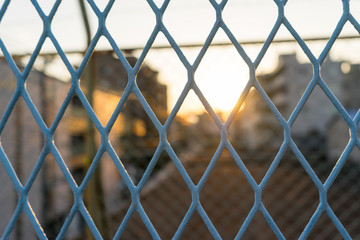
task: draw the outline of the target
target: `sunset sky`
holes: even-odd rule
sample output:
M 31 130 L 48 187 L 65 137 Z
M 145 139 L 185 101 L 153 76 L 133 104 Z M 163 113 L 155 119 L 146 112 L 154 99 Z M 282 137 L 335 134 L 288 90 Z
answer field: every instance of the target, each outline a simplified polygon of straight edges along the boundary
M 214 109 L 228 111 L 233 107 L 248 77 L 248 69 L 233 46 L 222 48 L 212 46 L 206 54 L 195 75 L 195 80 Z M 170 33 L 178 44 L 202 44 L 208 35 L 215 21 L 215 12 L 208 0 L 171 0 L 169 5 L 164 15 L 164 23 Z M 117 0 L 109 14 L 106 24 L 110 32 L 120 48 L 143 47 L 155 26 L 155 15 L 145 0 Z M 256 40 L 264 40 L 268 35 L 277 18 L 277 6 L 272 0 L 229 0 L 223 12 L 224 21 L 239 41 Z M 334 29 L 342 13 L 342 0 L 289 0 L 285 8 L 285 14 L 291 23 L 301 36 L 305 37 L 330 36 Z M 0 26 L 0 35 L 10 53 L 19 54 L 32 52 L 42 31 L 42 22 L 29 0 L 12 0 Z M 52 23 L 52 31 L 65 51 L 82 50 L 86 48 L 85 34 L 77 0 L 63 0 Z M 150 50 L 145 61 L 159 72 L 161 81 L 169 85 L 169 105 L 171 110 L 187 79 L 187 73 L 172 49 Z M 276 66 L 278 54 L 296 52 L 301 61 L 307 61 L 296 44 L 280 44 L 271 46 L 259 68 L 259 73 L 268 72 Z M 360 52 L 360 43 L 356 40 L 350 41 L 339 41 L 335 44 L 331 56 L 338 60 L 345 60 L 353 62 L 360 62 L 360 55 L 353 52 Z M 58 63 L 50 67 L 50 71 L 60 79 L 65 79 L 69 76 L 64 74 L 64 66 Z M 189 97 L 184 104 L 183 110 L 192 111 L 198 111 L 201 105 L 193 103 L 198 100 Z M 247 45 L 243 48 L 254 61 L 262 45 Z M 182 49 L 191 63 L 199 53 L 200 48 Z M 317 57 L 327 42 L 321 42 L 308 45 Z M 360 18 L 360 1 L 351 1 L 351 11 L 354 16 Z M 279 39 L 289 39 L 293 38 L 283 26 L 275 37 Z M 45 12 L 49 12 L 54 1 L 44 0 L 38 0 Z M 95 14 L 88 8 L 93 34 L 97 27 L 97 20 Z M 357 35 L 356 31 L 348 24 L 342 32 L 342 36 Z M 215 37 L 214 42 L 228 42 L 227 36 L 220 31 Z M 153 45 L 168 45 L 166 38 L 160 34 Z M 41 51 L 46 52 L 53 52 L 54 48 L 48 40 Z M 109 45 L 104 38 L 98 44 L 97 49 L 109 49 Z M 98 6 L 103 9 L 107 1 L 97 0 Z M 75 57 L 70 60 L 76 65 L 81 58 Z M 137 51 L 134 55 L 139 55 L 142 51 Z M 5 0 L 0 0 L 1 5 Z

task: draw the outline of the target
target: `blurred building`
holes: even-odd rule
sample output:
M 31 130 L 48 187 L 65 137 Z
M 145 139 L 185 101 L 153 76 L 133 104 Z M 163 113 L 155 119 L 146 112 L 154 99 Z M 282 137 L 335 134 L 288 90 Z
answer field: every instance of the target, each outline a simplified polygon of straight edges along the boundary
M 44 138 L 42 133 L 36 123 L 33 116 L 24 100 L 20 97 L 15 106 L 9 118 L 1 135 L 1 145 L 8 157 L 22 185 L 25 185 L 37 161 L 44 144 Z M 60 200 L 68 197 L 68 193 L 63 191 L 64 182 L 59 181 L 58 174 L 51 169 L 50 165 L 55 165 L 54 159 L 50 160 L 50 155 L 45 162 L 43 168 L 39 173 L 29 193 L 29 200 L 37 217 L 42 224 L 51 219 L 57 218 L 59 214 L 68 211 L 69 203 Z M 39 71 L 33 70 L 30 73 L 26 83 L 26 88 L 30 95 L 34 104 L 37 108 L 47 126 L 50 126 L 55 117 L 57 111 L 60 107 L 62 99 L 68 90 L 69 84 L 50 77 Z M 0 234 L 3 233 L 14 211 L 18 201 L 18 197 L 11 183 L 3 164 L 0 164 L 0 181 L 1 185 L 0 194 L 0 215 L 2 216 L 0 220 Z M 16 87 L 16 80 L 10 68 L 4 60 L 0 60 L 0 116 L 2 117 Z M 24 213 L 20 217 L 17 225 L 13 231 L 11 239 L 35 238 L 35 233 L 30 222 Z M 71 133 L 69 129 L 63 125 L 58 126 L 54 139 L 60 151 L 66 156 L 68 155 L 68 148 L 64 145 L 69 144 Z M 70 163 L 69 159 L 65 158 L 66 162 Z M 49 191 L 51 187 L 51 194 Z
M 322 182 L 326 180 L 349 139 L 348 128 L 335 108 L 319 87 L 316 87 L 302 109 L 291 130 L 291 136 Z M 270 179 L 262 196 L 262 201 L 286 239 L 297 239 L 305 227 L 318 206 L 319 202 L 318 190 L 293 153 L 288 150 Z M 228 130 L 229 139 L 245 165 L 257 183 L 261 182 L 284 140 L 282 127 L 258 92 L 252 88 L 245 101 L 245 106 L 241 109 Z M 234 239 L 254 204 L 254 194 L 247 180 L 228 151 L 224 150 L 200 193 L 200 202 L 222 239 Z M 172 238 L 189 209 L 192 201 L 191 193 L 174 164 L 171 162 L 142 190 L 141 203 L 161 238 L 168 239 Z M 191 179 L 196 185 L 202 177 L 220 141 L 220 134 L 208 114 L 201 114 L 195 124 L 176 125 L 178 132 L 171 143 L 171 131 L 169 135 L 169 140 Z M 284 55 L 279 57 L 279 64 L 275 70 L 268 74 L 257 76 L 259 82 L 282 115 L 287 121 L 313 76 L 312 64 L 299 63 L 295 55 Z M 360 166 L 357 162 L 359 158 L 359 151 L 355 149 L 328 193 L 328 203 L 354 239 L 360 237 L 360 226 L 357 222 L 360 211 L 360 204 L 354 204 L 360 200 L 358 177 Z M 349 71 L 344 71 L 344 63 L 327 59 L 322 66 L 321 76 L 351 116 L 360 108 L 358 99 L 360 68 L 353 64 Z M 275 239 L 276 237 L 269 227 L 262 213 L 257 213 L 242 239 Z M 181 236 L 185 239 L 212 239 L 203 219 L 196 210 Z M 327 215 L 323 214 L 310 234 L 309 239 L 343 239 Z M 146 239 L 150 236 L 140 217 L 135 213 L 122 237 L 132 239 Z M 123 210 L 115 213 L 112 217 L 120 222 L 125 215 L 130 203 L 129 199 L 123 201 Z
M 124 164 L 133 166 L 135 175 L 143 171 L 158 143 L 157 133 L 138 100 L 133 93 L 128 99 L 109 135 L 109 139 Z M 55 238 L 68 214 L 73 202 L 73 194 L 55 160 L 50 154 L 46 159 L 43 166 L 30 191 L 29 198 L 35 213 L 50 239 Z M 44 145 L 44 138 L 25 102 L 20 97 L 1 135 L 1 144 L 24 186 Z M 88 136 L 87 120 L 88 115 L 79 98 L 75 94 L 66 110 L 54 134 L 54 142 L 78 185 L 81 183 L 87 171 L 89 160 L 87 156 L 86 143 Z M 93 94 L 93 108 L 102 124 L 106 125 L 122 95 L 127 83 L 127 75 L 125 69 L 111 52 L 96 52 L 93 56 L 95 64 L 95 86 Z M 41 71 L 32 70 L 27 79 L 27 90 L 47 126 L 51 125 L 70 88 L 70 84 L 48 76 Z M 154 112 L 161 122 L 167 117 L 167 91 L 166 86 L 158 82 L 157 73 L 144 63 L 137 76 L 137 83 L 148 103 L 155 106 Z M 109 209 L 114 209 L 112 205 L 120 193 L 121 177 L 110 157 L 106 153 L 101 160 L 102 178 L 106 203 Z M 1 217 L 0 222 L 0 235 L 4 231 L 12 215 L 17 203 L 17 195 L 2 164 L 0 164 L 0 181 L 3 186 L 0 190 Z M 16 87 L 16 80 L 5 60 L 0 60 L 0 95 L 1 101 L 0 112 L 1 118 Z M 23 239 L 25 235 L 29 239 L 36 238 L 30 222 L 23 213 L 12 235 L 12 239 Z M 75 218 L 69 229 L 67 237 L 73 239 L 83 236 L 84 230 L 80 219 Z M 131 56 L 127 58 L 131 66 L 135 64 L 137 59 Z M 82 79 L 81 88 L 86 94 L 86 80 Z M 100 136 L 96 132 L 95 139 L 98 147 L 100 144 Z M 135 146 L 139 147 L 139 151 L 129 150 Z
M 291 127 L 291 135 L 294 140 L 301 148 L 304 151 L 314 152 L 314 148 L 319 151 L 330 161 L 335 162 L 341 154 L 345 147 L 343 142 L 349 140 L 349 128 L 339 113 L 320 87 L 316 86 L 305 103 L 294 123 Z M 282 127 L 261 96 L 255 89 L 252 89 L 245 101 L 245 106 L 240 112 L 234 123 L 233 131 L 229 133 L 230 138 L 234 139 L 237 144 L 239 149 L 245 149 L 248 151 L 264 151 L 274 149 L 279 147 L 283 140 L 283 132 Z M 299 63 L 295 54 L 290 55 L 283 55 L 279 57 L 279 63 L 276 69 L 272 72 L 268 74 L 258 76 L 258 80 L 261 85 L 267 94 L 284 118 L 288 120 L 298 103 L 313 76 L 313 68 L 311 63 Z M 351 65 L 345 62 L 335 62 L 327 58 L 321 68 L 321 77 L 331 90 L 335 96 L 353 118 L 360 106 L 359 96 L 355 92 L 360 90 L 359 82 L 360 74 L 360 69 L 358 65 Z M 344 68 L 349 68 L 346 72 Z

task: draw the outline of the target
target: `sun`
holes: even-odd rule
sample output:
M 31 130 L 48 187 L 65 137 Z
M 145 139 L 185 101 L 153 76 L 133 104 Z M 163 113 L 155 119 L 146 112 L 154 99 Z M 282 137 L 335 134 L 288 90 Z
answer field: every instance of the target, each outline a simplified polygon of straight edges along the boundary
M 227 73 L 223 73 L 215 74 L 208 78 L 207 77 L 207 81 L 202 81 L 199 87 L 205 97 L 214 110 L 216 112 L 220 112 L 227 115 L 232 111 L 241 95 L 245 87 L 247 81 L 245 79 L 247 78 L 241 78 L 237 77 L 230 72 Z M 208 84 L 203 84 L 206 82 Z

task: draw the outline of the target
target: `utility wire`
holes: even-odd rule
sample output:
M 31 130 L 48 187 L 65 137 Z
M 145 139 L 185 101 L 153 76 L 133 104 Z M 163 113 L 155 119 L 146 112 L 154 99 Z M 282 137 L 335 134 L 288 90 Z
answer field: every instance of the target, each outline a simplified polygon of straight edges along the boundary
M 308 42 L 315 42 L 328 41 L 330 37 L 312 37 L 310 38 L 303 38 L 303 41 Z M 242 45 L 260 45 L 264 44 L 265 40 L 254 40 L 252 41 L 240 41 L 239 44 Z M 200 48 L 204 45 L 200 43 L 191 43 L 189 44 L 182 44 L 178 45 L 181 49 L 188 48 Z M 273 39 L 272 44 L 296 43 L 296 39 Z M 342 36 L 337 38 L 337 40 L 351 40 L 360 39 L 360 35 L 350 35 L 348 36 Z M 137 46 L 137 47 L 122 48 L 121 50 L 124 52 L 131 52 L 136 51 L 143 50 L 144 47 Z M 215 47 L 220 47 L 225 46 L 223 47 L 234 45 L 230 42 L 217 42 L 209 45 Z M 168 44 L 161 44 L 150 47 L 152 49 L 157 49 L 159 50 L 164 49 L 168 49 L 173 48 Z M 15 58 L 20 58 L 29 56 L 33 53 L 24 53 L 22 54 L 13 54 L 12 57 Z M 75 50 L 73 51 L 65 51 L 65 54 L 84 54 L 85 51 Z M 54 56 L 59 54 L 56 52 L 49 52 L 45 53 L 39 53 L 39 56 Z M 110 49 L 108 50 L 95 50 L 95 52 L 105 52 L 103 51 L 112 52 L 114 49 Z M 5 57 L 1 56 L 0 55 L 0 59 Z

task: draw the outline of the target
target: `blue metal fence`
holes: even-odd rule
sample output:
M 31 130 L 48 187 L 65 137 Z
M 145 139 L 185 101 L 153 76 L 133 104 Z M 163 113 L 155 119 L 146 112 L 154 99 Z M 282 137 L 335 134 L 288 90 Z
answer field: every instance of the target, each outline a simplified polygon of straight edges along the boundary
M 18 202 L 14 213 L 1 239 L 9 238 L 20 215 L 24 212 L 29 219 L 40 240 L 47 238 L 28 200 L 28 194 L 48 154 L 52 154 L 71 188 L 74 196 L 74 204 L 59 233 L 57 239 L 63 239 L 77 211 L 81 214 L 96 240 L 102 238 L 84 203 L 83 194 L 103 154 L 107 152 L 112 159 L 131 194 L 132 203 L 114 237 L 116 239 L 120 238 L 133 214 L 137 211 L 153 239 L 160 239 L 159 234 L 144 210 L 140 198 L 140 194 L 151 174 L 162 152 L 167 152 L 191 192 L 192 202 L 173 238 L 178 240 L 195 212 L 200 215 L 214 239 L 222 238 L 204 209 L 199 196 L 223 150 L 227 149 L 253 190 L 255 196 L 252 208 L 237 234 L 236 239 L 242 238 L 256 214 L 261 213 L 278 239 L 286 239 L 262 201 L 262 194 L 287 149 L 291 149 L 319 192 L 319 205 L 298 239 L 306 239 L 322 214 L 327 214 L 344 239 L 352 239 L 328 203 L 327 193 L 347 160 L 347 158 L 354 148 L 360 148 L 360 142 L 357 135 L 357 127 L 360 117 L 359 111 L 354 117 L 350 116 L 323 80 L 320 74 L 321 66 L 345 24 L 349 22 L 360 34 L 360 25 L 351 13 L 348 0 L 343 0 L 343 13 L 328 42 L 318 58 L 315 57 L 307 45 L 290 23 L 284 13 L 287 0 L 274 0 L 278 10 L 278 17 L 258 56 L 252 61 L 222 18 L 222 12 L 228 1 L 224 0 L 219 3 L 214 0 L 209 0 L 216 13 L 216 21 L 194 63 L 190 63 L 163 23 L 162 18 L 170 0 L 165 0 L 160 8 L 151 0 L 146 0 L 156 16 L 156 24 L 135 66 L 131 66 L 109 32 L 105 24 L 109 12 L 115 0 L 110 0 L 102 12 L 92 0 L 87 0 L 98 19 L 98 29 L 90 44 L 78 69 L 74 69 L 52 31 L 51 24 L 61 2 L 57 0 L 47 16 L 36 0 L 30 0 L 43 22 L 43 32 L 23 72 L 20 71 L 0 36 L 0 48 L 17 81 L 16 89 L 0 122 L 0 134 L 1 134 L 18 100 L 22 97 L 31 112 L 45 139 L 44 147 L 27 182 L 22 185 L 3 148 L 0 146 L 0 158 L 18 195 Z M 339 160 L 324 184 L 320 180 L 292 138 L 290 130 L 309 97 L 316 86 L 319 86 L 348 125 L 350 130 L 350 139 Z M 305 92 L 288 120 L 283 117 L 257 80 L 255 72 L 281 26 L 285 27 L 292 35 L 312 64 L 314 74 Z M 252 86 L 258 91 L 284 130 L 284 140 L 276 156 L 261 182 L 257 183 L 228 139 L 228 130 L 249 92 Z M 228 119 L 223 123 L 206 99 L 194 80 L 195 73 L 219 28 L 224 31 L 248 67 L 250 78 Z M 197 185 L 192 181 L 167 138 L 167 132 L 190 90 L 194 91 L 213 120 L 221 133 L 221 142 Z M 136 84 L 137 74 L 160 31 L 164 34 L 188 73 L 187 83 L 164 125 L 159 121 Z M 135 185 L 108 139 L 109 134 L 115 122 L 130 94 L 134 94 L 153 123 L 159 135 L 159 144 L 139 184 Z M 127 71 L 128 81 L 126 88 L 114 112 L 104 128 L 80 87 L 79 80 L 101 36 L 107 39 L 120 61 Z M 61 156 L 53 140 L 54 134 L 74 94 L 77 95 L 101 136 L 101 144 L 83 182 L 78 186 Z M 39 112 L 33 103 L 26 87 L 26 81 L 33 66 L 46 39 L 51 40 L 71 76 L 71 87 L 51 126 L 47 127 Z M 0 10 L 0 24 L 11 0 L 5 0 Z

